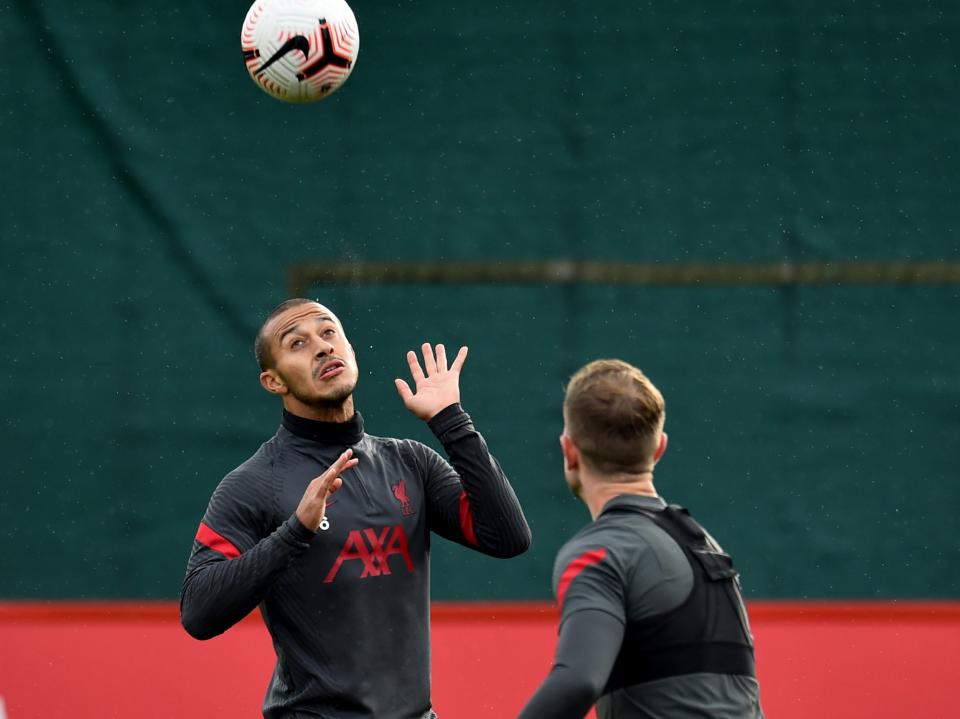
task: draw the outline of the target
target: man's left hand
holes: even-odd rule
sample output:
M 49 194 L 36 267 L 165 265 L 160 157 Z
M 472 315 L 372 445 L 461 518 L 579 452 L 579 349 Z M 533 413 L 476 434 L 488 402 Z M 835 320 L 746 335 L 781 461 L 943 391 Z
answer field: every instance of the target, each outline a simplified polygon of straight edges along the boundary
M 421 348 L 426 372 L 421 368 L 416 352 L 410 351 L 406 355 L 411 374 L 415 384 L 415 393 L 410 387 L 407 382 L 401 379 L 395 379 L 395 385 L 405 405 L 414 415 L 423 420 L 429 420 L 444 408 L 460 401 L 459 382 L 459 375 L 468 353 L 468 347 L 461 347 L 452 364 L 448 367 L 444 344 L 437 344 L 435 354 L 429 343 L 424 343 Z

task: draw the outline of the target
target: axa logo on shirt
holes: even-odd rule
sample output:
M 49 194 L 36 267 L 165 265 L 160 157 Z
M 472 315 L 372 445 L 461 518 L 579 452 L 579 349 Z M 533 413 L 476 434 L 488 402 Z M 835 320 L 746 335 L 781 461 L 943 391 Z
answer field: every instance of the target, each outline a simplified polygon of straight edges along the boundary
M 388 559 L 393 555 L 399 555 L 408 572 L 414 572 L 414 567 L 409 550 L 407 535 L 400 524 L 379 529 L 371 528 L 351 531 L 323 583 L 332 583 L 345 562 L 361 561 L 363 568 L 360 579 L 392 574 Z M 395 560 L 394 568 L 398 567 Z

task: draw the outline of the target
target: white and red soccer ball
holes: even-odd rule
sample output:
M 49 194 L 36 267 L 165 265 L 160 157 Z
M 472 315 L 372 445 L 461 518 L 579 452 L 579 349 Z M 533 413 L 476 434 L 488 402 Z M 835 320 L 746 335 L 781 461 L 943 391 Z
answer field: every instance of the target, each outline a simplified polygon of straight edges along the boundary
M 247 13 L 241 32 L 241 45 L 244 61 L 251 78 L 267 93 L 280 100 L 296 103 L 312 102 L 327 97 L 343 84 L 351 73 L 359 51 L 359 32 L 355 16 L 345 0 L 256 0 Z

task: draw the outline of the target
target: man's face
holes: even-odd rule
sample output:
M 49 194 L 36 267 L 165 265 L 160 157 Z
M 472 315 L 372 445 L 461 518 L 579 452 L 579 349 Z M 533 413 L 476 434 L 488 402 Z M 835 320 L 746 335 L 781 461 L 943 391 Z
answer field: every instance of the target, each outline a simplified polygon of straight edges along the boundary
M 274 361 L 273 367 L 262 373 L 261 382 L 268 391 L 285 396 L 285 401 L 290 399 L 312 408 L 326 408 L 343 404 L 352 395 L 358 380 L 358 370 L 353 349 L 346 337 L 340 322 L 331 311 L 316 302 L 292 307 L 272 319 L 265 330 Z
M 578 472 L 565 469 L 564 474 L 565 481 L 568 488 L 573 495 L 578 498 L 581 498 L 582 492 L 582 484 L 580 480 Z
M 580 457 L 578 449 L 569 435 L 565 426 L 562 434 L 560 440 L 564 463 L 564 478 L 568 488 L 574 496 L 580 498 L 582 493 L 582 484 L 580 479 L 579 468 Z

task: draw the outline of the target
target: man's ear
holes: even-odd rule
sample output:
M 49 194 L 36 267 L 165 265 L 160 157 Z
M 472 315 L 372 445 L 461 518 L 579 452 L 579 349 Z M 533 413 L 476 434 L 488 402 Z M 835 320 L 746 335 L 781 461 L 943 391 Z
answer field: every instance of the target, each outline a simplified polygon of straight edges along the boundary
M 660 440 L 653 459 L 655 464 L 659 461 L 665 452 L 668 444 L 668 436 L 666 432 L 661 432 Z
M 282 395 L 287 393 L 288 389 L 286 385 L 273 369 L 269 369 L 262 372 L 259 377 L 261 384 L 265 390 L 273 394 Z
M 559 438 L 564 459 L 564 466 L 565 470 L 569 471 L 578 470 L 580 462 L 580 453 L 579 449 L 569 435 L 565 434 L 561 434 Z

